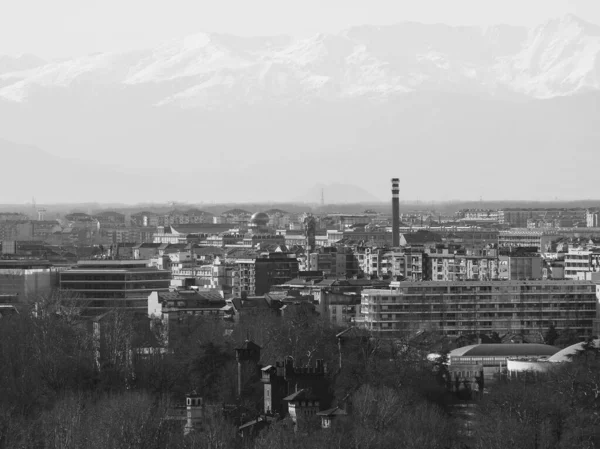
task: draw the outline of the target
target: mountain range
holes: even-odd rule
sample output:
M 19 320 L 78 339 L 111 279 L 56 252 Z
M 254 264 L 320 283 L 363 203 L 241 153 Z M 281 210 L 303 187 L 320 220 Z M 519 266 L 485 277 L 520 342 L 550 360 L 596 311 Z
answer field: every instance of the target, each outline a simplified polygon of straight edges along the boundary
M 595 178 L 583 174 L 600 160 L 600 27 L 570 15 L 530 28 L 503 25 L 485 28 L 407 23 L 382 27 L 361 25 L 336 34 L 320 34 L 306 39 L 278 36 L 248 38 L 205 32 L 150 49 L 119 53 L 102 53 L 49 62 L 32 55 L 0 56 L 0 138 L 35 146 L 64 161 L 84 160 L 87 168 L 61 172 L 61 178 L 94 166 L 99 175 L 80 177 L 74 188 L 91 201 L 230 201 L 287 200 L 317 184 L 359 185 L 379 199 L 389 197 L 389 177 L 401 176 L 403 197 L 413 199 L 498 199 L 520 197 L 528 188 L 537 199 L 594 197 Z M 27 178 L 27 198 L 46 189 L 42 158 L 33 155 L 17 164 L 21 180 Z M 16 145 L 0 145 L 3 164 L 13 161 Z M 0 200 L 11 202 L 8 177 L 0 178 Z
M 503 25 L 485 28 L 407 23 L 381 27 L 371 26 L 352 27 L 338 34 L 318 34 L 308 39 L 297 39 L 287 36 L 246 38 L 213 33 L 202 33 L 167 43 L 152 49 L 119 53 L 101 53 L 60 61 L 46 62 L 34 56 L 24 55 L 18 58 L 0 57 L 0 98 L 12 102 L 35 101 L 36 97 L 67 89 L 92 97 L 106 90 L 127 90 L 156 106 L 175 106 L 189 108 L 217 108 L 261 102 L 281 103 L 368 97 L 375 100 L 422 90 L 484 92 L 496 95 L 520 94 L 542 99 L 600 89 L 600 28 L 571 14 L 530 29 Z

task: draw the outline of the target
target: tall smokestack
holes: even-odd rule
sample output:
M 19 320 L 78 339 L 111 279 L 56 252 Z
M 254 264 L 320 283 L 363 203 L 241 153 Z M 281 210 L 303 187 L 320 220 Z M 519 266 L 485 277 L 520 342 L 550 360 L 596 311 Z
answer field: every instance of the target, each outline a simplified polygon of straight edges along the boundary
M 399 186 L 400 182 L 399 178 L 394 178 L 390 181 L 392 181 L 392 231 L 393 235 L 392 244 L 393 247 L 400 247 L 400 233 L 399 228 L 400 222 L 399 199 Z

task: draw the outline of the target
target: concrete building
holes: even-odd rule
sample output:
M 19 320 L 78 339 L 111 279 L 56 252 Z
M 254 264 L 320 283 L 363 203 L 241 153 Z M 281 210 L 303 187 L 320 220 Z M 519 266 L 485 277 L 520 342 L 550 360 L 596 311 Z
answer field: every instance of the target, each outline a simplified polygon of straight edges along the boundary
M 111 211 L 106 211 L 95 214 L 93 218 L 99 221 L 101 227 L 108 226 L 108 227 L 115 226 L 125 226 L 126 222 L 125 215 L 117 212 Z
M 527 220 L 539 220 L 548 222 L 554 220 L 569 220 L 572 222 L 579 222 L 584 223 L 586 220 L 586 210 L 582 208 L 565 209 L 564 208 L 531 209 L 511 208 L 498 210 L 498 219 L 501 224 L 506 224 L 514 227 L 523 228 L 527 227 Z
M 424 255 L 421 249 L 404 248 L 403 250 L 385 253 L 384 257 L 385 274 L 386 274 L 395 278 L 419 281 L 424 279 Z
M 589 335 L 598 328 L 596 286 L 592 281 L 553 280 L 549 281 L 519 281 L 405 282 L 393 282 L 388 289 L 367 289 L 362 292 L 360 325 L 371 331 L 386 334 L 409 334 L 424 330 L 435 330 L 450 335 L 496 332 L 500 334 L 516 332 L 526 335 L 545 332 L 552 323 L 559 331 L 568 328 L 575 330 L 581 336 Z
M 148 261 L 140 260 L 86 260 L 80 262 L 75 266 L 59 273 L 59 285 L 61 290 L 66 290 L 74 293 L 85 309 L 87 314 L 97 315 L 113 308 L 118 308 L 146 314 L 148 305 L 148 297 L 153 291 L 164 292 L 169 290 L 171 279 L 171 272 L 148 266 Z
M 588 250 L 578 250 L 570 249 L 564 259 L 564 276 L 566 279 L 579 280 L 589 280 L 591 273 L 600 272 L 600 249 Z
M 505 231 L 500 231 L 498 237 L 498 248 L 507 248 L 528 247 L 537 248 L 537 251 L 542 252 L 549 252 L 553 242 L 561 238 L 561 236 L 554 231 L 523 229 L 513 229 Z
M 355 292 L 337 293 L 329 291 L 323 291 L 318 295 L 318 309 L 321 317 L 327 317 L 332 324 L 341 327 L 346 327 L 353 326 L 356 321 L 360 319 L 361 305 L 361 296 Z M 318 283 L 315 289 L 319 289 Z
M 232 292 L 236 297 L 262 295 L 269 292 L 272 286 L 280 285 L 298 276 L 299 268 L 299 263 L 294 253 L 269 253 L 268 256 L 250 259 L 240 259 L 235 262 L 238 268 L 238 275 Z
M 586 223 L 587 227 L 591 228 L 594 227 L 599 227 L 600 225 L 600 210 L 596 209 L 588 209 L 586 212 Z
M 503 255 L 499 256 L 498 265 L 498 279 L 503 280 L 539 280 L 543 278 L 543 261 L 539 254 L 514 254 L 510 255 Z
M 423 256 L 424 274 L 424 280 L 439 281 L 493 280 L 498 278 L 498 261 L 496 256 L 480 256 L 455 253 L 446 248 L 435 248 L 426 250 Z
M 35 260 L 0 260 L 0 295 L 10 295 L 15 297 L 17 301 L 24 301 L 26 298 L 33 299 L 38 295 L 48 293 L 53 289 L 57 287 L 57 272 L 52 267 L 51 263 L 47 261 Z

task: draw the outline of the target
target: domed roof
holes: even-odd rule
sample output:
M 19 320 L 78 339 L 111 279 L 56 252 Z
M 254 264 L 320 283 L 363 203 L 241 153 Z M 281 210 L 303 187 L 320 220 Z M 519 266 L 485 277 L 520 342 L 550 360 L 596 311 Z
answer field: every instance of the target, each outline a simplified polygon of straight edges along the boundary
M 270 221 L 269 217 L 266 213 L 262 212 L 258 212 L 254 214 L 253 214 L 250 221 L 254 224 L 257 225 L 265 225 Z
M 558 363 L 571 361 L 571 357 L 577 354 L 577 352 L 582 351 L 584 348 L 585 342 L 581 342 L 567 347 L 561 350 L 549 358 L 548 361 Z M 600 349 L 600 339 L 596 339 L 591 342 L 592 346 Z

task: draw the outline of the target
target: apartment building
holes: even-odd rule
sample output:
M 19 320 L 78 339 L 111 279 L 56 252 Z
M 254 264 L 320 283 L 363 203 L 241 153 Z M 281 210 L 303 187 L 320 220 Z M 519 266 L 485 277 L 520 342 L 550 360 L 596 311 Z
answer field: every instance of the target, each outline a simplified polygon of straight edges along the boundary
M 294 253 L 271 253 L 266 257 L 243 259 L 236 260 L 237 272 L 234 281 L 232 292 L 235 297 L 248 296 L 255 296 L 262 295 L 269 292 L 272 286 L 276 285 L 280 285 L 297 277 L 299 272 L 299 263 Z
M 371 289 L 363 291 L 361 297 L 361 316 L 358 321 L 361 326 L 371 331 L 390 335 L 412 333 L 424 330 L 436 330 L 452 335 L 495 332 L 502 334 L 513 332 L 528 334 L 543 332 L 553 323 L 558 330 L 572 329 L 582 336 L 600 332 L 597 310 L 596 284 L 589 281 L 552 280 L 548 281 L 505 281 L 413 282 L 409 281 L 392 283 L 389 289 Z
M 499 256 L 498 267 L 498 278 L 501 280 L 538 280 L 543 278 L 543 261 L 539 254 L 513 254 L 509 255 L 503 255 Z
M 524 229 L 510 229 L 512 230 L 500 231 L 498 235 L 498 248 L 532 247 L 537 248 L 537 252 L 549 252 L 553 242 L 560 239 L 562 236 L 553 231 Z
M 26 298 L 33 299 L 38 295 L 50 292 L 56 285 L 56 272 L 48 261 L 34 260 L 28 260 L 0 260 L 0 295 L 9 295 L 14 297 L 17 301 L 21 301 Z
M 568 279 L 577 280 L 589 280 L 591 273 L 600 271 L 600 249 L 588 250 L 580 250 L 570 249 L 568 253 L 565 255 L 564 264 L 564 277 Z
M 586 209 L 580 208 L 567 209 L 563 208 L 533 209 L 510 208 L 498 210 L 498 219 L 501 224 L 507 224 L 513 227 L 523 228 L 527 226 L 527 220 L 537 220 L 549 222 L 556 220 L 567 222 L 586 222 Z
M 586 223 L 587 227 L 591 228 L 594 227 L 599 227 L 600 225 L 600 210 L 596 209 L 588 209 L 586 212 Z
M 420 250 L 414 250 L 405 247 L 403 251 L 397 251 L 386 253 L 384 257 L 386 270 L 386 274 L 390 276 L 397 277 L 410 280 L 419 281 L 424 279 L 424 253 Z

